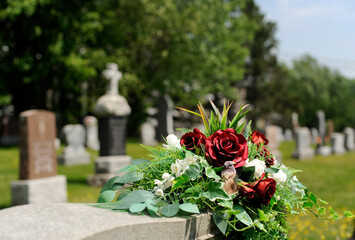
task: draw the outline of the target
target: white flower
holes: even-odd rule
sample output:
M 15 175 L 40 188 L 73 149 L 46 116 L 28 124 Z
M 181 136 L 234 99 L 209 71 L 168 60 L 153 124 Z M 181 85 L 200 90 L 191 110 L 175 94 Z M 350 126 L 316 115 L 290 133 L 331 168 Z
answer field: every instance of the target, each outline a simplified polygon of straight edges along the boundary
M 294 176 L 291 178 L 295 181 L 299 181 L 297 177 L 298 176 Z
M 167 180 L 172 176 L 168 173 L 164 173 L 162 176 L 163 180 Z
M 162 189 L 158 189 L 155 191 L 155 195 L 160 196 L 164 196 L 164 193 Z
M 178 159 L 175 161 L 176 162 L 171 164 L 171 169 L 172 173 L 176 175 L 176 176 L 180 176 L 182 174 L 183 170 L 183 165 L 182 160 Z
M 180 139 L 178 139 L 176 135 L 172 134 L 169 134 L 166 138 L 167 144 L 169 145 L 163 144 L 164 147 L 168 148 L 172 147 L 179 148 L 180 150 L 181 146 L 180 143 Z
M 162 185 L 163 183 L 163 182 L 157 179 L 154 180 L 154 185 L 155 183 L 158 187 Z
M 269 176 L 275 180 L 277 185 L 281 184 L 287 180 L 287 176 L 281 169 L 276 173 L 270 173 Z
M 264 171 L 266 167 L 265 162 L 257 159 L 255 159 L 249 162 L 244 165 L 245 167 L 249 167 L 254 166 L 255 168 L 255 170 L 254 177 L 259 178 L 257 177 L 261 177 L 261 176 Z

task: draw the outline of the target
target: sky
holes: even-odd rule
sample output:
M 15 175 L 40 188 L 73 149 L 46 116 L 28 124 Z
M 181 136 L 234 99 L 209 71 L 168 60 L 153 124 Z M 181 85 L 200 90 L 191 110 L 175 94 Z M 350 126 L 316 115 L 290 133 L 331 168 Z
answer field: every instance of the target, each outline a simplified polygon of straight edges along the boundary
M 318 60 L 320 64 L 325 65 L 334 70 L 338 70 L 343 75 L 349 78 L 355 78 L 355 1 L 351 0 L 255 0 L 259 7 L 261 12 L 265 14 L 267 20 L 275 22 L 277 26 L 276 38 L 279 42 L 277 52 L 280 60 L 290 65 L 293 59 L 296 59 L 305 54 L 309 54 Z

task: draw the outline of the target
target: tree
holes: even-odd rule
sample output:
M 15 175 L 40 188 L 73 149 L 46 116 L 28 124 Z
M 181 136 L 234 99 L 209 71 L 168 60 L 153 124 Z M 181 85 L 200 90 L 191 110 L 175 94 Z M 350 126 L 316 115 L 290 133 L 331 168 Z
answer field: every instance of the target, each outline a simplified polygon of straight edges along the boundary
M 97 14 L 93 12 L 94 6 L 94 1 L 63 1 L 41 0 L 39 1 L 1 1 L 0 6 L 0 26 L 2 30 L 0 36 L 2 46 L 0 72 L 1 78 L 5 83 L 5 87 L 12 96 L 12 103 L 15 107 L 16 113 L 32 108 L 38 108 L 54 110 L 65 122 L 78 120 L 78 112 L 81 108 L 79 99 L 81 95 L 81 85 L 84 80 L 96 74 L 95 70 L 88 65 L 88 59 L 84 58 L 82 52 L 86 46 L 95 41 L 96 33 L 100 27 Z

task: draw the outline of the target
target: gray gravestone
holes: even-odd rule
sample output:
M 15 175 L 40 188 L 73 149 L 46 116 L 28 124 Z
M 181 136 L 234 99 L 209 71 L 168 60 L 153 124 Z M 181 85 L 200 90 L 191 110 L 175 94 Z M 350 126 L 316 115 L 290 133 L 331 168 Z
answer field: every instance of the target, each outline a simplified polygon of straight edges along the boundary
M 284 133 L 285 137 L 285 141 L 293 141 L 293 134 L 291 129 L 285 129 L 285 135 Z
M 55 123 L 55 116 L 52 112 L 41 110 L 31 110 L 20 113 L 20 180 L 11 182 L 12 205 L 53 202 L 67 202 L 67 190 L 66 177 L 61 175 L 57 175 L 57 163 L 55 149 L 56 128 Z
M 270 125 L 266 127 L 265 132 L 265 137 L 269 140 L 269 144 L 267 145 L 269 148 L 270 152 L 274 155 L 278 162 L 281 162 L 282 160 L 282 155 L 280 151 L 278 150 L 280 142 L 280 127 L 275 125 Z
M 314 157 L 315 153 L 314 149 L 310 147 L 311 141 L 311 134 L 309 129 L 305 127 L 299 127 L 296 132 L 296 149 L 293 153 L 292 156 L 297 159 L 302 160 L 304 160 L 309 159 Z
M 319 136 L 318 129 L 314 128 L 311 128 L 311 133 L 312 139 L 311 137 L 312 143 L 316 144 L 318 143 L 320 138 Z
M 167 136 L 174 133 L 173 124 L 173 107 L 174 109 L 173 103 L 169 95 L 165 95 L 159 99 L 157 109 L 158 107 L 157 121 L 158 119 L 158 126 L 156 129 L 156 136 L 158 141 L 162 142 L 166 136 Z
M 326 156 L 330 155 L 332 151 L 330 146 L 325 146 L 325 142 L 326 126 L 326 120 L 325 116 L 324 111 L 320 110 L 318 112 L 317 110 L 318 128 L 318 132 L 319 136 L 317 139 L 317 146 L 316 153 L 321 155 Z
M 335 154 L 344 154 L 346 152 L 345 145 L 345 135 L 341 133 L 339 133 L 333 132 L 331 136 L 331 140 L 332 152 Z
M 142 124 L 141 129 L 141 134 L 142 144 L 148 146 L 153 146 L 157 145 L 156 136 L 156 128 L 158 124 L 156 119 L 152 118 L 148 118 L 146 122 Z
M 109 80 L 108 88 L 106 94 L 98 99 L 95 109 L 95 113 L 98 117 L 99 127 L 100 156 L 95 161 L 95 175 L 88 178 L 89 185 L 103 186 L 111 177 L 115 176 L 115 172 L 126 165 L 130 164 L 130 157 L 126 155 L 126 134 L 127 116 L 131 113 L 131 109 L 125 98 L 118 93 L 118 84 L 122 77 L 122 73 L 118 71 L 118 66 L 114 63 L 109 63 L 103 73 L 104 77 Z
M 355 148 L 355 144 L 354 139 L 355 141 L 354 137 L 355 137 L 354 133 L 354 129 L 349 127 L 347 127 L 347 129 L 346 127 L 344 131 L 345 137 L 345 148 L 349 151 L 353 151 Z
M 98 133 L 98 122 L 95 116 L 87 116 L 84 118 L 84 122 L 86 129 L 86 144 L 87 148 L 98 151 L 100 148 Z
M 64 149 L 62 156 L 58 157 L 58 163 L 68 166 L 81 164 L 85 164 L 90 163 L 90 154 L 86 150 L 84 146 L 85 138 L 85 129 L 82 125 L 78 124 L 70 124 L 63 127 L 63 131 L 67 144 L 67 145 Z

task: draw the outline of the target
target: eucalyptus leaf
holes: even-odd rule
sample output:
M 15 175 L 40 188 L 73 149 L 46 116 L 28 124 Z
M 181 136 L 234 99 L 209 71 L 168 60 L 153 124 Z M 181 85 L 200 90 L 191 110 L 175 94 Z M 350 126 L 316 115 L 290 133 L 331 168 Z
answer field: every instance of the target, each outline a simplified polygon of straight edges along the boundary
M 146 208 L 146 204 L 144 203 L 134 203 L 130 206 L 129 211 L 133 213 L 139 212 L 141 212 Z
M 154 217 L 158 216 L 157 213 L 159 209 L 159 208 L 155 206 L 155 203 L 153 199 L 147 199 L 145 202 L 145 204 L 150 215 Z
M 132 159 L 131 162 L 132 164 L 137 166 L 140 165 L 147 164 L 151 164 L 151 161 L 146 159 Z
M 199 214 L 200 212 L 197 205 L 193 203 L 184 203 L 180 205 L 179 208 L 184 211 L 190 213 L 192 213 Z
M 121 176 L 115 180 L 115 183 L 132 183 L 140 180 L 143 179 L 143 175 L 142 173 L 132 172 L 127 172 L 127 173 Z
M 115 208 L 118 209 L 129 209 L 132 204 L 135 203 L 140 203 L 144 202 L 148 199 L 152 199 L 154 198 L 154 194 L 148 191 L 144 190 L 137 190 L 130 193 L 119 201 L 119 205 Z
M 110 202 L 114 199 L 116 195 L 115 191 L 109 190 L 105 190 L 107 191 L 102 192 L 97 201 L 97 203 L 106 203 Z
M 179 203 L 172 203 L 174 204 L 170 204 L 165 206 L 161 208 L 161 212 L 164 216 L 168 217 L 172 217 L 176 215 L 177 214 L 179 210 L 179 205 L 180 207 Z
M 223 214 L 220 213 L 214 213 L 212 217 L 214 221 L 214 222 L 220 231 L 225 235 L 228 225 L 227 219 L 228 215 L 228 214 L 221 215 Z
M 101 193 L 107 190 L 115 190 L 123 186 L 124 184 L 114 182 L 121 176 L 116 176 L 114 177 L 113 177 L 107 181 L 105 185 L 104 185 L 100 191 L 100 193 Z
M 138 169 L 138 167 L 134 165 L 128 165 L 119 170 L 114 173 L 129 172 L 134 171 Z

